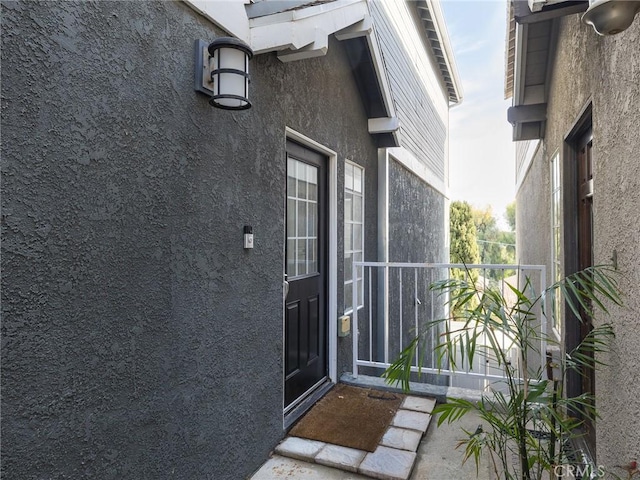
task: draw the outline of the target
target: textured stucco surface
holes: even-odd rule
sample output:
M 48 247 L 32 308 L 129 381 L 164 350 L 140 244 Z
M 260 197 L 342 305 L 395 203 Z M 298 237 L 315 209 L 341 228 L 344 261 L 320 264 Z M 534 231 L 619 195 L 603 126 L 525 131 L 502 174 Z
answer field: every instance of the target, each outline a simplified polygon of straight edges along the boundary
M 244 478 L 259 466 L 282 435 L 282 294 L 286 125 L 339 152 L 338 178 L 342 178 L 344 157 L 359 162 L 375 161 L 377 154 L 342 46 L 332 40 L 327 57 L 283 64 L 271 53 L 252 59 L 251 111 L 234 113 L 211 109 L 205 97 L 193 92 L 193 41 L 224 34 L 183 4 L 176 2 L 2 2 L 2 313 L 2 476 L 7 479 L 56 478 Z M 254 225 L 255 249 L 246 252 L 242 247 L 242 225 Z M 374 192 L 375 174 L 367 176 L 367 188 Z M 375 204 L 367 199 L 367 215 L 375 215 Z M 338 185 L 338 212 L 342 211 L 342 187 Z M 377 237 L 367 230 L 368 243 Z
M 597 407 L 601 416 L 596 422 L 597 446 L 597 462 L 620 476 L 623 472 L 612 467 L 640 457 L 640 430 L 636 427 L 640 416 L 640 386 L 638 379 L 640 352 L 640 297 L 637 292 L 640 281 L 640 217 L 637 210 L 640 205 L 640 39 L 640 21 L 638 17 L 628 30 L 613 37 L 598 37 L 591 28 L 580 23 L 578 14 L 561 19 L 559 33 L 558 48 L 554 63 L 554 75 L 550 85 L 547 129 L 542 167 L 534 165 L 518 196 L 518 232 L 520 237 L 534 235 L 536 230 L 529 231 L 526 222 L 535 222 L 537 196 L 548 196 L 548 163 L 556 148 L 563 152 L 563 142 L 586 104 L 592 101 L 594 178 L 594 264 L 610 263 L 615 251 L 621 276 L 620 286 L 625 296 L 625 307 L 612 307 L 609 317 L 599 315 L 595 322 L 612 321 L 616 332 L 611 354 L 601 358 L 609 363 L 609 367 L 598 367 L 596 378 Z M 536 258 L 548 243 L 548 235 L 538 234 L 529 239 L 518 238 L 518 247 L 532 253 L 519 252 L 521 259 Z M 547 257 L 542 259 L 548 264 L 551 255 L 547 251 Z
M 549 247 L 550 243 L 551 209 L 551 190 L 549 174 L 550 170 L 550 164 L 543 153 L 544 145 L 540 145 L 532 161 L 527 174 L 526 180 L 518 191 L 516 197 L 516 224 L 518 228 L 518 234 L 516 240 L 517 263 L 528 265 L 548 264 L 550 258 Z
M 389 165 L 389 262 L 420 262 L 429 263 L 446 262 L 445 239 L 445 199 L 443 195 L 425 183 L 394 160 L 390 158 Z
M 448 263 L 446 244 L 445 223 L 445 197 L 390 157 L 389 164 L 389 262 L 426 263 Z M 404 269 L 402 274 L 396 269 L 391 269 L 389 279 L 389 288 L 390 294 L 389 311 L 391 322 L 397 322 L 402 311 L 403 329 L 403 343 L 399 342 L 400 332 L 394 328 L 390 329 L 390 355 L 395 358 L 393 352 L 399 352 L 401 346 L 406 347 L 415 335 L 415 319 L 417 315 L 419 325 L 423 325 L 431 319 L 443 318 L 442 298 L 432 294 L 429 288 L 431 283 L 437 279 L 438 272 L 428 269 L 420 270 Z M 446 384 L 446 377 L 428 375 L 423 381 L 434 384 Z M 434 335 L 427 343 L 427 350 L 432 351 Z M 428 356 L 424 366 L 435 367 Z M 415 291 L 420 303 L 415 302 Z M 400 285 L 402 285 L 402 296 L 400 297 Z

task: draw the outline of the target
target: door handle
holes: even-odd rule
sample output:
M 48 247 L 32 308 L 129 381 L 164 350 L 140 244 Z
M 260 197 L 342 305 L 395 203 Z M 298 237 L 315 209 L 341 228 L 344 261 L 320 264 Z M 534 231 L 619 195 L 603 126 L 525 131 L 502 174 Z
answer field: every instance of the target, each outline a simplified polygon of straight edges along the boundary
M 283 300 L 286 300 L 287 297 L 289 292 L 289 282 L 285 280 L 283 282 Z

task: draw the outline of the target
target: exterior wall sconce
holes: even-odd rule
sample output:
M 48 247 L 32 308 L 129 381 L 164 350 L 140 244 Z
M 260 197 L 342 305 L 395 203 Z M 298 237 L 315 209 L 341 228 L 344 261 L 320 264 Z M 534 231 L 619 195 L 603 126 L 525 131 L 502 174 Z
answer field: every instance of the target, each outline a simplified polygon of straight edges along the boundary
M 628 28 L 632 23 L 636 14 L 640 11 L 640 1 L 634 0 L 590 0 L 590 4 L 588 9 L 582 17 L 582 21 L 586 24 L 592 25 L 597 33 L 604 36 L 617 34 Z
M 253 55 L 252 49 L 245 43 L 238 39 L 229 37 L 220 37 L 209 43 L 202 40 L 195 40 L 195 90 L 206 94 L 211 97 L 209 103 L 215 107 L 228 110 L 244 110 L 252 107 L 248 97 L 250 79 L 249 74 L 249 61 Z

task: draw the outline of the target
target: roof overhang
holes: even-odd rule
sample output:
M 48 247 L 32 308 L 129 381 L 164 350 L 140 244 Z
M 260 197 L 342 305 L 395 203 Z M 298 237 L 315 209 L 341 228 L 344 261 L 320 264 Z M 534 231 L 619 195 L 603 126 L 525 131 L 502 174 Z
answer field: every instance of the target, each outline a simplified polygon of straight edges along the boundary
M 508 120 L 513 126 L 513 141 L 538 139 L 544 136 L 546 125 L 546 115 L 548 96 L 548 87 L 552 71 L 552 64 L 557 39 L 558 19 L 563 16 L 582 12 L 588 8 L 588 1 L 558 0 L 511 0 L 509 4 L 508 31 L 506 47 L 505 98 L 512 98 L 512 104 L 507 113 Z
M 452 48 L 441 7 L 439 2 L 435 2 L 431 0 L 418 0 L 416 3 L 418 11 L 426 37 L 438 67 L 442 81 L 445 87 L 446 93 L 450 104 L 459 104 L 462 100 L 462 89 L 455 62 Z
M 250 45 L 256 55 L 277 51 L 277 58 L 284 63 L 322 56 L 327 53 L 331 34 L 344 43 L 365 108 L 369 116 L 369 131 L 377 140 L 379 146 L 399 146 L 398 131 L 399 125 L 391 95 L 387 75 L 372 23 L 367 0 L 273 0 L 251 3 L 247 0 L 225 0 L 225 8 L 220 8 L 219 1 L 184 0 L 188 5 L 231 34 L 240 38 Z

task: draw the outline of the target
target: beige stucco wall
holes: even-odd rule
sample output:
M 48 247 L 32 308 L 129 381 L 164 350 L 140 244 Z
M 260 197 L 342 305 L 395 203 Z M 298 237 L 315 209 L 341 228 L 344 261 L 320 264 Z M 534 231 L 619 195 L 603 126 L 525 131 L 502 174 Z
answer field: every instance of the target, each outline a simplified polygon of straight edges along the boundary
M 609 320 L 613 321 L 617 335 L 610 355 L 604 359 L 610 365 L 598 369 L 596 377 L 597 404 L 601 417 L 597 422 L 597 461 L 619 475 L 625 473 L 612 467 L 640 458 L 640 301 L 640 16 L 627 31 L 612 37 L 600 37 L 589 27 L 582 24 L 577 14 L 561 19 L 552 80 L 549 86 L 546 138 L 518 194 L 518 221 L 520 237 L 518 241 L 520 261 L 550 264 L 549 217 L 549 163 L 552 155 L 559 150 L 562 156 L 565 138 L 588 103 L 592 101 L 594 174 L 594 252 L 596 264 L 610 263 L 615 250 L 619 269 L 622 274 L 620 286 L 625 295 L 625 307 L 611 309 Z M 602 322 L 608 319 L 601 315 L 595 321 Z
M 613 252 L 617 252 L 618 264 L 623 276 L 622 289 L 625 294 L 625 307 L 612 309 L 611 314 L 617 335 L 609 362 L 611 366 L 601 371 L 596 379 L 602 418 L 598 423 L 597 436 L 598 460 L 607 465 L 628 463 L 631 459 L 640 460 L 640 196 L 640 18 L 636 17 L 633 27 L 614 38 L 598 39 L 601 53 L 597 63 L 599 67 L 593 74 L 597 87 L 594 94 L 594 137 L 598 139 L 595 154 L 595 254 L 596 263 L 610 262 Z
M 517 262 L 521 264 L 536 265 L 548 265 L 550 260 L 550 229 L 551 221 L 549 165 L 544 150 L 545 144 L 541 143 L 538 148 L 529 167 L 525 180 L 517 191 L 516 200 L 516 223 L 518 230 L 516 241 Z M 547 281 L 551 280 L 548 275 Z

